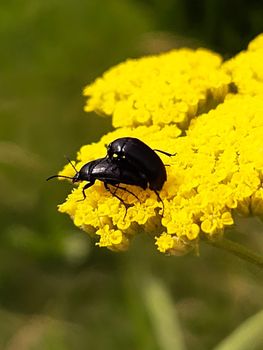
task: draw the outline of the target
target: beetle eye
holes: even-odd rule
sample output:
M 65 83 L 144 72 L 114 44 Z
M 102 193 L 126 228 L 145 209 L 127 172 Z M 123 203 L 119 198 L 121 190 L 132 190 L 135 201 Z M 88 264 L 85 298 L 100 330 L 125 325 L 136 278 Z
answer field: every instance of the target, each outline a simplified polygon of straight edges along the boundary
M 127 157 L 124 155 L 122 155 L 122 159 L 125 159 Z
M 118 154 L 115 153 L 111 156 L 114 158 L 118 158 Z

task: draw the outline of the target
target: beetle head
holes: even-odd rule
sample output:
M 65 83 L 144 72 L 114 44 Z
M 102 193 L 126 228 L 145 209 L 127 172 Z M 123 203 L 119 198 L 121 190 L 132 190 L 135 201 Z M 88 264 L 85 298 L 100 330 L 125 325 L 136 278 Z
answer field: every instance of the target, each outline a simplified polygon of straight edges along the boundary
M 79 181 L 81 181 L 80 176 L 80 172 L 75 172 L 77 173 L 73 176 L 75 177 L 72 177 L 72 182 L 75 183 Z

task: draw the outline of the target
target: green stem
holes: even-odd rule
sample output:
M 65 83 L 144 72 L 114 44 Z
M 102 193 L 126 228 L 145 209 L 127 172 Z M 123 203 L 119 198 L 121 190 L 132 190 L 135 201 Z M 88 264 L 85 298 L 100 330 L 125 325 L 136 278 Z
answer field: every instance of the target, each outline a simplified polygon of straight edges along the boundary
M 214 240 L 205 240 L 205 242 L 217 248 L 222 249 L 231 253 L 246 261 L 255 265 L 258 267 L 263 269 L 263 256 L 253 252 L 242 245 L 232 241 L 225 238 L 220 238 L 222 239 Z

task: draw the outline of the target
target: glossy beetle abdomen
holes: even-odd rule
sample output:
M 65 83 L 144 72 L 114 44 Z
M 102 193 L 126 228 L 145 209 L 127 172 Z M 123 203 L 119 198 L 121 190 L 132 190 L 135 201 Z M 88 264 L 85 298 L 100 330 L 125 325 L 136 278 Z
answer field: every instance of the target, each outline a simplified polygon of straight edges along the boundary
M 167 176 L 165 166 L 160 158 L 150 147 L 140 140 L 135 138 L 126 137 L 117 139 L 111 143 L 108 147 L 108 154 L 111 159 L 115 159 L 114 155 L 117 155 L 116 159 L 120 162 L 127 163 L 132 167 L 138 172 L 142 172 L 146 176 L 150 189 L 155 190 L 161 190 L 165 181 L 167 180 Z

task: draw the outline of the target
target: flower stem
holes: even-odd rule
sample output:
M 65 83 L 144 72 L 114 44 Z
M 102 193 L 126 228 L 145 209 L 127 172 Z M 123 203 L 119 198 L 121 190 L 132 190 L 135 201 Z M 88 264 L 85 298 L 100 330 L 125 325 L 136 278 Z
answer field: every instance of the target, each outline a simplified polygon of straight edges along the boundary
M 211 245 L 217 248 L 222 249 L 231 253 L 248 262 L 253 264 L 262 269 L 263 269 L 263 256 L 252 251 L 248 249 L 242 245 L 225 238 L 220 238 L 222 239 L 214 240 L 205 240 L 206 243 Z

